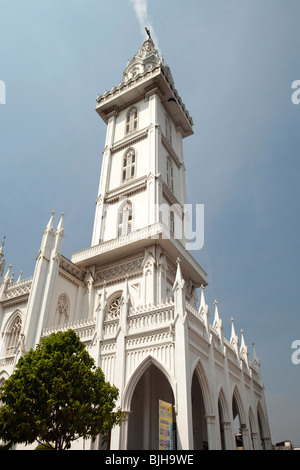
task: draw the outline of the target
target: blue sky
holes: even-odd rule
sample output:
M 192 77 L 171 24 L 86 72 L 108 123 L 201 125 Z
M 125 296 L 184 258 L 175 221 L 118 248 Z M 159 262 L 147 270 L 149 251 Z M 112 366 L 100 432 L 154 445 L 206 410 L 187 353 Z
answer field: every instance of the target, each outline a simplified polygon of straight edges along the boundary
M 287 438 L 300 446 L 300 366 L 291 362 L 291 343 L 300 338 L 299 293 L 300 265 L 299 246 L 300 234 L 299 211 L 300 194 L 299 175 L 299 152 L 300 106 L 292 103 L 292 82 L 300 79 L 299 54 L 300 39 L 299 32 L 300 2 L 295 0 L 148 0 L 139 17 L 131 0 L 43 0 L 0 0 L 0 79 L 6 84 L 6 104 L 0 104 L 0 173 L 1 177 L 0 240 L 6 235 L 5 258 L 17 277 L 22 269 L 24 278 L 32 275 L 44 228 L 53 209 L 58 223 L 61 211 L 65 213 L 65 234 L 63 253 L 67 257 L 90 245 L 106 127 L 94 110 L 97 95 L 119 83 L 126 65 L 146 39 L 143 26 L 150 27 L 162 55 L 171 69 L 177 89 L 193 118 L 195 134 L 184 141 L 189 203 L 205 205 L 205 241 L 203 249 L 192 253 L 209 275 L 206 297 L 213 318 L 214 302 L 217 298 L 226 338 L 230 338 L 230 317 L 234 316 L 236 332 L 243 328 L 251 359 L 253 341 L 261 363 L 273 443 Z

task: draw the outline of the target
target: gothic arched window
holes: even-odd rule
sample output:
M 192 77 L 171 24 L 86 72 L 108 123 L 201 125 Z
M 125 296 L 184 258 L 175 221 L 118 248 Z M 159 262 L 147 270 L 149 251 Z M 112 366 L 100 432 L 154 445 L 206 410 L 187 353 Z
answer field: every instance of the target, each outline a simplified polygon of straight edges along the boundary
M 22 326 L 22 322 L 21 318 L 19 314 L 17 314 L 6 333 L 5 341 L 6 349 L 6 354 L 9 355 L 14 354 L 16 348 L 18 344 Z
M 170 227 L 171 237 L 174 236 L 175 230 L 175 225 L 174 212 L 172 211 L 170 211 Z
M 170 157 L 168 157 L 167 160 L 167 184 L 169 188 L 173 191 L 174 191 L 174 187 L 173 172 L 173 166 Z
M 171 127 L 171 123 L 170 119 L 167 115 L 165 116 L 166 120 L 165 118 L 166 128 L 166 137 L 169 142 L 172 143 L 172 138 Z
M 123 183 L 128 181 L 134 178 L 135 176 L 136 159 L 135 150 L 131 148 L 125 153 L 125 154 L 123 158 L 122 173 L 122 181 Z
M 108 320 L 113 320 L 119 318 L 120 314 L 121 296 L 122 295 L 119 295 L 113 299 L 110 303 L 108 308 L 107 317 Z
M 138 112 L 136 107 L 132 107 L 127 114 L 126 119 L 126 134 L 127 134 L 136 130 L 137 130 L 138 122 Z
M 133 212 L 132 208 L 132 204 L 130 201 L 126 201 L 120 206 L 119 210 L 118 219 L 118 234 L 119 238 L 121 236 L 126 235 L 132 231 Z

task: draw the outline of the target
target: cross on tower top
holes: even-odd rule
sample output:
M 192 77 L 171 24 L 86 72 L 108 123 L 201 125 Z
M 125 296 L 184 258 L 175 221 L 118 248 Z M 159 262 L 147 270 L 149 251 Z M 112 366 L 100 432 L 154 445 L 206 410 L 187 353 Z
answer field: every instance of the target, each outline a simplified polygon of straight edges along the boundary
M 150 30 L 146 27 L 145 26 L 145 30 L 149 38 L 150 40 L 151 38 Z

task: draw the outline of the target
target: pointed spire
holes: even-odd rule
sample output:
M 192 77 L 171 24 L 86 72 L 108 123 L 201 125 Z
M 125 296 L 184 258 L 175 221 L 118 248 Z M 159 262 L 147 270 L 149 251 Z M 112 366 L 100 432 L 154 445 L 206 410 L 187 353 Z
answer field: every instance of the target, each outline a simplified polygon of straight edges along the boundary
M 178 257 L 177 260 L 177 268 L 175 280 L 173 286 L 173 292 L 177 286 L 181 289 L 183 289 L 185 282 L 182 275 L 180 263 L 180 259 Z
M 6 273 L 1 283 L 1 288 L 4 289 L 5 289 L 7 285 L 10 281 L 11 279 L 10 274 L 12 266 L 11 264 L 10 264 Z
M 58 259 L 59 259 L 61 252 L 62 246 L 62 242 L 64 237 L 64 233 L 63 222 L 64 213 L 61 213 L 61 217 L 56 229 L 55 234 L 54 250 L 55 256 L 58 256 L 57 260 Z
M 255 347 L 255 343 L 253 341 L 252 345 L 253 351 L 253 357 L 252 361 L 254 362 L 255 360 L 257 363 L 261 363 L 260 362 L 257 356 Z
M 173 290 L 174 298 L 174 304 L 175 316 L 178 314 L 184 324 L 186 317 L 186 307 L 185 290 L 184 285 L 185 287 L 185 282 L 182 275 L 180 264 L 180 260 L 181 259 L 177 258 L 177 268 L 176 275 L 172 290 Z
M 230 320 L 231 322 L 231 335 L 230 342 L 234 341 L 235 339 L 235 342 L 238 338 L 235 331 L 234 323 L 234 319 L 232 316 Z
M 10 281 L 10 273 L 12 266 L 13 265 L 9 265 L 8 269 L 0 284 L 0 299 L 1 299 Z
M 158 51 L 150 34 L 147 31 L 148 37 L 144 42 L 142 46 L 139 50 L 137 54 L 128 62 L 123 74 L 122 82 L 126 82 L 129 80 L 134 80 L 137 76 L 146 72 L 149 62 L 153 65 L 157 65 L 161 64 L 162 59 Z
M 205 308 L 206 304 L 204 292 L 204 286 L 203 283 L 200 287 L 201 289 L 201 293 L 200 308 L 201 310 L 201 307 Z
M 239 355 L 238 347 L 239 343 L 238 337 L 236 334 L 234 324 L 234 319 L 235 318 L 231 317 L 231 324 L 232 322 L 231 331 L 231 335 L 230 342 L 233 347 L 235 351 L 237 356 Z
M 222 323 L 221 319 L 220 318 L 218 308 L 218 303 L 216 299 L 214 302 L 215 308 L 215 312 L 214 321 L 213 325 L 215 326 L 216 325 L 220 326 Z
M 63 220 L 64 214 L 62 211 L 61 216 L 61 218 L 56 229 L 56 233 L 58 234 L 63 233 L 64 228 L 63 227 Z
M 37 256 L 37 260 L 40 256 L 41 252 L 42 252 L 47 256 L 49 256 L 50 248 L 51 250 L 52 242 L 53 238 L 52 237 L 54 232 L 53 228 L 54 218 L 54 211 L 52 211 L 51 214 L 50 218 L 44 230 L 41 245 L 40 250 Z
M 253 363 L 255 360 L 258 364 L 260 363 L 256 353 L 255 344 L 256 343 L 252 343 L 253 353 Z
M 241 328 L 241 340 L 240 355 L 245 361 L 248 367 L 249 364 L 248 361 L 248 349 L 245 342 L 244 336 L 244 332 Z
M 219 315 L 218 307 L 218 303 L 215 299 L 214 303 L 215 307 L 215 314 L 214 319 L 213 326 L 216 330 L 221 341 L 222 344 L 223 340 L 223 323 Z
M 244 335 L 244 331 L 242 328 L 240 332 L 241 334 L 241 341 L 240 354 L 242 354 L 247 355 L 248 353 L 248 349 L 245 342 Z
M 44 233 L 48 232 L 52 230 L 53 230 L 53 225 L 55 212 L 53 210 L 51 213 L 51 216 L 48 223 L 45 228 Z
M 209 318 L 210 314 L 209 313 L 209 308 L 207 304 L 206 303 L 204 292 L 204 286 L 202 283 L 201 288 L 201 296 L 199 310 L 198 312 L 203 321 L 204 321 L 205 327 L 207 334 L 209 334 L 210 327 Z
M 246 350 L 247 349 L 244 338 L 244 332 L 242 328 L 240 332 L 241 334 L 241 351 L 242 349 Z
M 256 353 L 255 344 L 256 343 L 252 343 L 253 353 L 253 355 L 251 363 L 254 367 L 258 369 L 259 372 L 260 369 L 260 362 L 258 357 Z
M 4 277 L 5 280 L 8 280 L 10 277 L 10 273 L 12 266 L 11 264 L 10 264 L 6 273 Z

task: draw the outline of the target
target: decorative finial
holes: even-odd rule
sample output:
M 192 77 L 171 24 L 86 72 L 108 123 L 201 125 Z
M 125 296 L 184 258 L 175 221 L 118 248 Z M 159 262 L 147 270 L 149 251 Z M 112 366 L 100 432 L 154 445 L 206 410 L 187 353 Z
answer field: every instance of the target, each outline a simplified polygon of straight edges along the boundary
M 5 266 L 5 262 L 3 250 L 3 247 L 5 243 L 4 241 L 6 237 L 4 235 L 3 239 L 4 238 L 1 245 L 0 246 L 0 278 L 2 277 L 4 270 Z
M 149 30 L 146 26 L 145 29 L 145 30 L 147 34 L 149 39 L 151 39 L 151 35 Z

